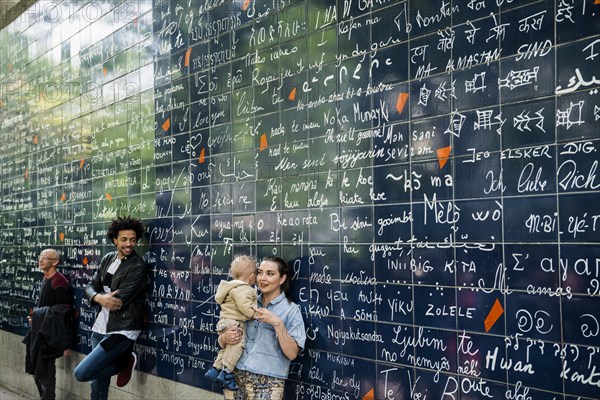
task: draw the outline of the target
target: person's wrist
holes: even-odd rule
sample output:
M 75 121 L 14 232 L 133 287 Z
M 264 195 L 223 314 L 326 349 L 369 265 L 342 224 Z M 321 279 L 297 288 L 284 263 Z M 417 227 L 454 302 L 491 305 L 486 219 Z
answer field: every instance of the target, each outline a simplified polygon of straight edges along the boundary
M 105 306 L 103 302 L 104 297 L 103 296 L 101 293 L 97 293 L 92 297 L 92 301 L 94 301 L 99 304 L 99 305 L 103 307 Z
M 276 321 L 273 325 L 275 329 L 276 336 L 279 337 L 281 333 L 285 330 L 285 327 L 282 320 L 280 319 L 277 321 Z

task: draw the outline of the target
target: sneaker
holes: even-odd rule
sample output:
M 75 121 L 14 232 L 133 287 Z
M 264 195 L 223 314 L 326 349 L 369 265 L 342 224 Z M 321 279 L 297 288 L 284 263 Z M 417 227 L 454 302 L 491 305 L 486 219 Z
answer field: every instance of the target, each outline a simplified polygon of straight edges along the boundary
M 224 384 L 224 388 L 228 389 L 230 391 L 237 391 L 238 389 L 237 383 L 236 382 L 234 378 L 233 378 L 231 379 L 230 379 Z
M 123 387 L 128 384 L 131 379 L 132 375 L 132 372 L 135 367 L 137 362 L 137 358 L 136 354 L 132 352 L 131 355 L 129 363 L 126 369 L 120 372 L 117 376 L 117 381 L 116 383 L 117 387 Z
M 216 369 L 215 367 L 211 367 L 205 374 L 204 377 L 214 382 L 218 380 L 217 379 L 221 371 L 221 370 Z
M 223 387 L 231 391 L 236 391 L 239 389 L 235 380 L 235 376 L 231 373 L 226 373 L 225 371 L 221 371 L 218 376 L 216 380 L 216 382 L 220 384 Z

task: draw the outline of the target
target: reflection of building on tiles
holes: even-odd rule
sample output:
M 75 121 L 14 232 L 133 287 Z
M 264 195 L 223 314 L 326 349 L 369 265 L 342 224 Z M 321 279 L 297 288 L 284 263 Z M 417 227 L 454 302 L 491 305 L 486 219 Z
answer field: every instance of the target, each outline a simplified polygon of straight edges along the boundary
M 43 282 L 39 256 L 44 249 L 57 249 L 61 258 L 57 269 L 70 280 L 77 312 L 69 352 L 56 358 L 56 398 L 90 398 L 86 363 L 100 333 L 111 335 L 109 350 L 123 344 L 117 335 L 137 337 L 116 364 L 107 398 L 232 398 L 235 387 L 247 396 L 277 399 L 556 398 L 597 399 L 600 358 L 599 248 L 600 182 L 598 167 L 600 144 L 599 2 L 433 1 L 294 0 L 172 1 L 2 2 L 0 16 L 0 346 L 8 356 L 0 365 L 16 372 L 0 375 L 0 385 L 29 398 L 41 395 L 33 377 L 23 374 L 30 312 L 36 312 Z M 148 264 L 143 283 L 111 289 L 123 283 L 118 272 L 101 284 L 109 290 L 91 299 L 89 286 L 105 254 L 134 247 L 106 236 L 110 221 L 128 215 L 145 225 L 134 250 Z M 241 296 L 220 297 L 220 282 L 244 282 L 257 297 L 254 310 L 231 330 L 221 318 Z M 232 270 L 232 262 L 243 254 L 257 259 L 255 275 L 241 277 Z M 121 308 L 144 285 L 142 313 Z M 135 334 L 118 322 L 135 317 L 142 321 Z M 231 360 L 218 355 L 222 348 L 235 349 Z M 269 394 L 251 392 L 257 381 Z M 105 306 L 100 322 L 96 324 L 100 304 Z

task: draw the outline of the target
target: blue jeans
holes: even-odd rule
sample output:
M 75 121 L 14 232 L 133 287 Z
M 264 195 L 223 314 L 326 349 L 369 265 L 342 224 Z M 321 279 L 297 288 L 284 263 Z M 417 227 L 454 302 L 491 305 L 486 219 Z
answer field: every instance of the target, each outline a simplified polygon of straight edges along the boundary
M 108 335 L 103 335 L 92 331 L 91 342 L 93 349 L 75 369 L 74 374 L 76 379 L 81 382 L 91 381 L 91 400 L 107 400 L 111 376 L 118 374 L 119 371 L 115 362 L 117 358 L 131 346 L 132 341 L 128 339 L 124 340 L 116 346 L 107 351 L 99 343 L 108 337 Z

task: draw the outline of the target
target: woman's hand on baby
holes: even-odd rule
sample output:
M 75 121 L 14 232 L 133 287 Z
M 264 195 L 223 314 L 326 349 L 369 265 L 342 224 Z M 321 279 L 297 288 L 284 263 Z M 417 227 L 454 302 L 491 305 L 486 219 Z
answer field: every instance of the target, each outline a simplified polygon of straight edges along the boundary
M 227 345 L 231 345 L 236 344 L 240 342 L 242 338 L 242 331 L 234 326 L 231 326 L 231 327 L 221 334 L 221 340 L 223 344 Z

